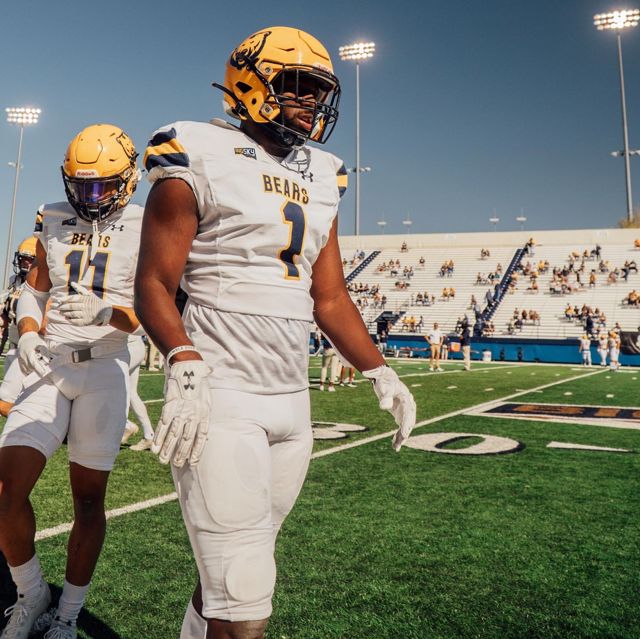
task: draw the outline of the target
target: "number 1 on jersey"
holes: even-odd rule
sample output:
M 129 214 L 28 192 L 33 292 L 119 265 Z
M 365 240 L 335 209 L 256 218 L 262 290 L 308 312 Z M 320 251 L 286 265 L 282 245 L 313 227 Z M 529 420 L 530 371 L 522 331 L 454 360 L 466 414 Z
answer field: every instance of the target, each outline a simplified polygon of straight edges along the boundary
M 285 279 L 300 279 L 300 273 L 295 261 L 296 256 L 299 256 L 302 250 L 306 226 L 306 218 L 303 208 L 298 204 L 291 201 L 287 201 L 282 208 L 281 211 L 283 218 L 283 222 L 289 225 L 289 244 L 279 252 L 279 259 L 283 261 L 285 269 Z

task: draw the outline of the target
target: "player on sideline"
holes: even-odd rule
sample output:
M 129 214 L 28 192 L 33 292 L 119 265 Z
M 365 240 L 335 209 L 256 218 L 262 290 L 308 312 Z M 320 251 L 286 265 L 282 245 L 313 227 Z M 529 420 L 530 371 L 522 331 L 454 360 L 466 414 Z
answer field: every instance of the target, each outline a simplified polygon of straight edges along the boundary
M 137 443 L 129 448 L 130 450 L 139 452 L 146 450 L 150 450 L 154 433 L 146 407 L 137 390 L 141 365 L 145 358 L 146 352 L 145 346 L 141 335 L 129 335 L 128 346 L 130 357 L 130 380 L 129 384 L 130 402 L 130 406 L 143 428 L 143 438 Z M 138 425 L 128 420 L 121 440 L 121 444 L 125 444 L 131 436 L 139 431 Z
M 592 366 L 591 349 L 591 339 L 586 333 L 581 337 L 579 347 L 579 351 L 582 355 L 582 366 Z
M 325 143 L 335 124 L 340 87 L 325 47 L 312 36 L 295 28 L 271 27 L 251 35 L 230 54 L 223 89 L 229 112 L 241 120 L 239 128 L 216 119 L 210 123 L 176 122 L 154 133 L 144 161 L 153 185 L 147 201 L 136 282 L 136 308 L 147 333 L 165 355 L 169 371 L 165 387 L 165 402 L 152 447 L 163 462 L 170 462 L 201 580 L 184 618 L 180 639 L 261 639 L 267 624 L 275 581 L 274 542 L 281 524 L 293 506 L 305 478 L 312 446 L 308 384 L 308 326 L 313 320 L 348 360 L 373 381 L 381 407 L 391 410 L 400 426 L 392 444 L 398 451 L 415 423 L 415 401 L 392 369 L 386 367 L 346 289 L 337 237 L 337 204 L 346 185 L 346 172 L 340 159 L 305 143 Z M 174 293 L 180 281 L 189 297 L 182 319 L 174 307 Z
M 607 366 L 608 344 L 608 335 L 605 331 L 601 331 L 598 337 L 598 352 L 600 356 L 600 366 L 605 367 Z
M 4 369 L 4 375 L 0 388 L 0 415 L 7 417 L 22 388 L 24 375 L 20 368 L 17 353 L 17 347 L 19 336 L 16 321 L 16 314 L 17 304 L 28 272 L 35 258 L 37 239 L 32 235 L 21 243 L 14 255 L 13 263 L 14 275 L 10 280 L 9 287 L 5 294 L 2 310 L 2 316 L 8 327 L 7 333 L 10 346 L 5 358 Z
M 616 331 L 610 331 L 608 341 L 608 350 L 610 363 L 609 365 L 610 371 L 614 372 L 620 369 L 619 360 L 619 356 L 621 345 L 621 341 L 619 336 Z
M 62 169 L 68 202 L 45 205 L 36 224 L 36 256 L 17 305 L 19 362 L 25 373 L 24 388 L 11 411 L 0 439 L 0 548 L 6 557 L 18 591 L 18 601 L 6 611 L 10 617 L 1 639 L 26 639 L 37 617 L 48 608 L 51 596 L 35 553 L 35 519 L 29 496 L 47 461 L 67 437 L 75 519 L 69 540 L 65 580 L 58 609 L 45 638 L 50 639 L 73 639 L 77 636 L 76 624 L 105 536 L 104 499 L 108 477 L 119 449 L 128 405 L 129 360 L 126 337 L 140 326 L 133 312 L 133 283 L 143 209 L 128 203 L 138 182 L 137 154 L 130 138 L 120 129 L 110 125 L 93 125 L 80 132 L 68 146 Z M 45 339 L 38 335 L 47 301 L 51 299 Z

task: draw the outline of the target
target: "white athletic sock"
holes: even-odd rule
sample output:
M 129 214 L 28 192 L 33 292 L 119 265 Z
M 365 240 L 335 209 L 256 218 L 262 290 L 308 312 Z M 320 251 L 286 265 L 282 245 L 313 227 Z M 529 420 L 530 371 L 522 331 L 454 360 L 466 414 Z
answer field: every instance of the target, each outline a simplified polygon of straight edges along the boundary
M 65 578 L 62 594 L 58 606 L 57 615 L 61 621 L 75 623 L 82 607 L 90 584 L 83 586 L 77 586 L 70 583 Z
M 44 582 L 40 564 L 36 554 L 31 559 L 22 565 L 10 568 L 11 575 L 16 585 L 18 593 L 24 596 L 26 600 L 35 598 L 38 593 L 41 586 Z
M 190 600 L 185 614 L 179 639 L 206 639 L 207 629 L 207 622 L 195 609 L 191 600 Z

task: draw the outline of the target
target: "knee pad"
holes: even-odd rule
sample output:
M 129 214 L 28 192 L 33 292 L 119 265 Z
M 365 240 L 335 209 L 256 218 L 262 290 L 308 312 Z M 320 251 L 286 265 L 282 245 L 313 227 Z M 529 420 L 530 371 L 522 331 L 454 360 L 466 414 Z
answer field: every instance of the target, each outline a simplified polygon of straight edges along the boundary
M 237 606 L 250 608 L 269 606 L 275 585 L 276 577 L 276 569 L 274 557 L 271 553 L 255 553 L 237 554 L 229 561 L 225 563 L 224 584 L 229 600 L 236 602 Z M 263 617 L 253 617 L 259 619 Z

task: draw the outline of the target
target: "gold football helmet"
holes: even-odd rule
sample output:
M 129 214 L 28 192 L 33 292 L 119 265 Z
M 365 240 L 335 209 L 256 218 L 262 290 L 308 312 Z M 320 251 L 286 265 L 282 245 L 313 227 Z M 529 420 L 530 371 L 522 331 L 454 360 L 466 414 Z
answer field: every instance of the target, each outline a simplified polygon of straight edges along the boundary
M 91 222 L 104 220 L 115 211 L 128 203 L 137 185 L 139 174 L 136 164 L 137 153 L 133 143 L 127 134 L 118 127 L 107 124 L 96 124 L 86 128 L 77 135 L 68 146 L 61 169 L 68 201 L 82 219 Z
M 326 49 L 316 38 L 301 30 L 288 27 L 271 27 L 254 33 L 237 46 L 227 62 L 224 85 L 212 84 L 224 92 L 225 108 L 229 114 L 242 120 L 249 119 L 256 123 L 265 125 L 267 130 L 275 135 L 279 142 L 289 147 L 301 147 L 308 139 L 322 144 L 329 138 L 337 121 L 340 92 L 339 82 L 333 71 L 331 59 Z M 287 106 L 293 106 L 300 115 L 293 120 L 287 118 Z
M 14 255 L 13 264 L 14 273 L 23 277 L 27 274 L 36 256 L 36 248 L 37 238 L 34 236 L 30 236 L 21 242 L 17 250 Z

